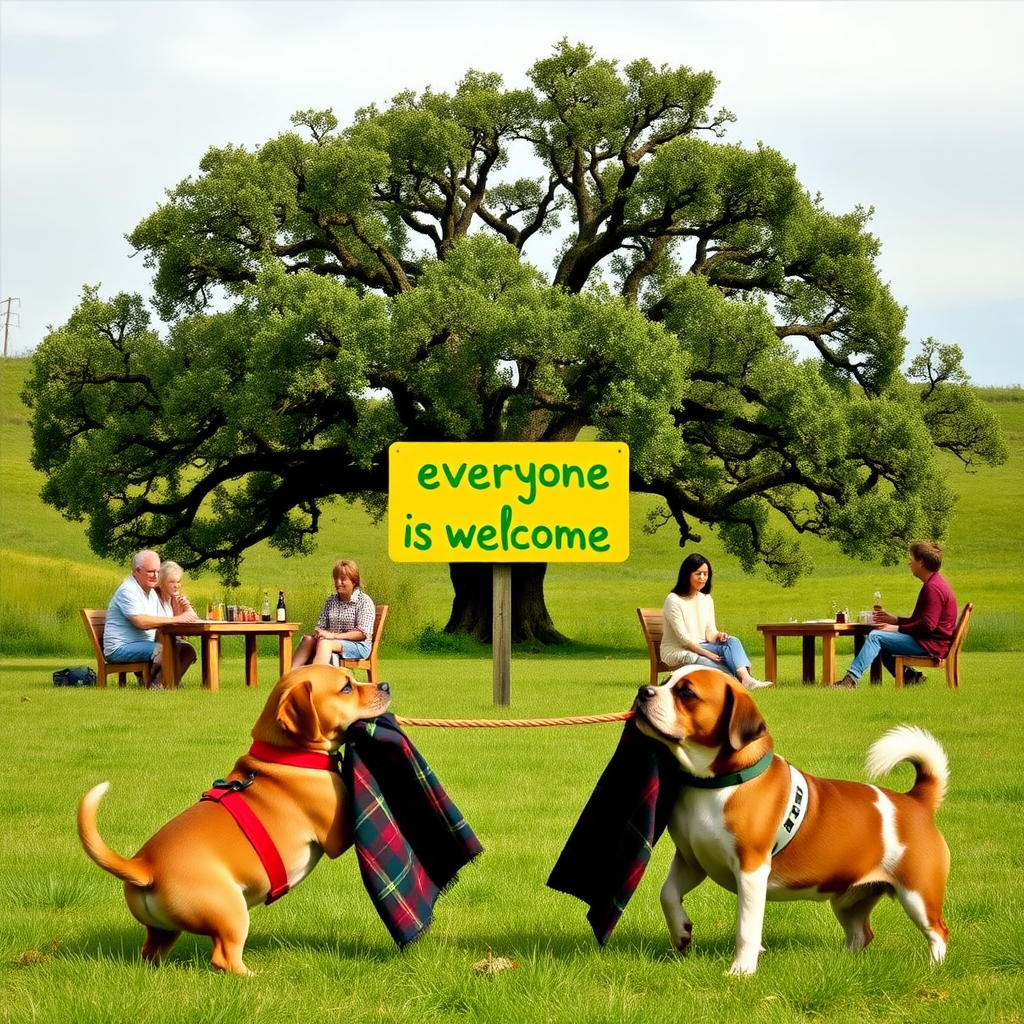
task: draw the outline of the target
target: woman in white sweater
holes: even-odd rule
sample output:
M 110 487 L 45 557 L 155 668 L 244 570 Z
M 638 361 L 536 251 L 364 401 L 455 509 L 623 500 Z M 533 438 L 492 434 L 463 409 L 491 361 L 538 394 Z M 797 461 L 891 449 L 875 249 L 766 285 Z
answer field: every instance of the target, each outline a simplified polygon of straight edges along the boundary
M 666 598 L 663 609 L 664 626 L 661 647 L 661 660 L 674 668 L 690 664 L 699 664 L 727 671 L 749 690 L 772 685 L 757 679 L 750 672 L 751 662 L 738 638 L 719 630 L 715 621 L 714 602 L 710 595 L 712 587 L 712 570 L 709 561 L 697 552 L 683 560 L 676 585 Z

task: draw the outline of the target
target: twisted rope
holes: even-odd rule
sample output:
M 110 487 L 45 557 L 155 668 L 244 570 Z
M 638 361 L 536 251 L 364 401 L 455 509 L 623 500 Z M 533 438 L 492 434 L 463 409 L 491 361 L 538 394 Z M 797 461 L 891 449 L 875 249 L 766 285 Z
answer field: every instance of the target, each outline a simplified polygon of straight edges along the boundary
M 628 711 L 596 715 L 555 718 L 523 719 L 488 719 L 464 720 L 409 718 L 396 715 L 395 722 L 401 726 L 472 728 L 533 727 L 597 724 L 625 720 L 633 717 L 634 711 Z

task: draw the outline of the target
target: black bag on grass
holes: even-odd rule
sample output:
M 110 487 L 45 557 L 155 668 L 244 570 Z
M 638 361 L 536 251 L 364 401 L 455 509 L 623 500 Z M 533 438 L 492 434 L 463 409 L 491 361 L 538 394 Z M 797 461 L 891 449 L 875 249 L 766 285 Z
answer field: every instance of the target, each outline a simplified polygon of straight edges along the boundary
M 97 676 L 95 670 L 90 667 L 77 667 L 73 668 L 66 668 L 54 673 L 52 677 L 54 685 L 60 687 L 72 687 L 95 686 L 97 682 Z

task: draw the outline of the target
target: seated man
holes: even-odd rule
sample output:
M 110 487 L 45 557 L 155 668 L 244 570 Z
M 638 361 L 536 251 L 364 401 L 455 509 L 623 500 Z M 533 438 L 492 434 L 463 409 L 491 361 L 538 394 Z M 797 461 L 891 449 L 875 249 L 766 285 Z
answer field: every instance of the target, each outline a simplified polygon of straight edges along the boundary
M 159 671 L 161 647 L 156 638 L 156 627 L 165 622 L 191 622 L 197 619 L 196 613 L 186 601 L 181 607 L 173 607 L 175 614 L 168 616 L 161 607 L 157 587 L 160 569 L 160 559 L 156 552 L 143 549 L 134 556 L 131 575 L 117 588 L 108 606 L 103 639 L 104 657 L 109 662 L 151 661 L 153 665 L 150 688 L 162 688 Z M 195 652 L 191 645 L 182 645 L 177 655 L 182 674 L 195 661 Z
M 861 649 L 837 687 L 853 689 L 864 671 L 881 652 L 883 664 L 891 674 L 895 674 L 895 654 L 943 659 L 948 653 L 957 622 L 957 603 L 951 587 L 941 574 L 942 550 L 937 544 L 916 540 L 909 548 L 911 573 L 923 583 L 913 613 L 908 617 L 897 617 L 876 606 L 873 621 L 879 626 L 867 636 Z M 912 669 L 905 669 L 904 682 L 908 685 L 923 682 L 923 674 Z

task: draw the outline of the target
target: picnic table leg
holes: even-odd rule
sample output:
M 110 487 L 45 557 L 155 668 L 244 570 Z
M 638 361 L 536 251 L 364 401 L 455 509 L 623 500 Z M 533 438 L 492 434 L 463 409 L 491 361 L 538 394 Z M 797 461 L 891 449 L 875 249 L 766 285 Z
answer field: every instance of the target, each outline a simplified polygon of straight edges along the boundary
M 245 665 L 246 687 L 257 687 L 257 639 L 255 634 L 251 633 L 245 633 Z
M 204 634 L 202 640 L 202 665 L 203 687 L 215 691 L 219 689 L 219 653 L 220 645 L 219 636 L 215 634 Z
M 777 683 L 777 636 L 773 633 L 765 632 L 764 637 L 764 642 L 765 652 L 764 656 L 765 666 L 765 676 L 768 681 L 774 684 Z
M 290 632 L 282 632 L 279 636 L 279 678 L 285 675 L 291 669 L 292 655 L 292 636 Z
M 836 663 L 836 656 L 835 634 L 829 633 L 822 637 L 823 648 L 822 653 L 822 686 L 832 687 L 835 683 Z
M 161 682 L 167 688 L 178 688 L 178 673 L 174 635 L 168 632 L 160 631 L 161 653 Z
M 805 683 L 814 683 L 816 677 L 815 662 L 815 637 L 812 635 L 802 637 L 802 681 Z

